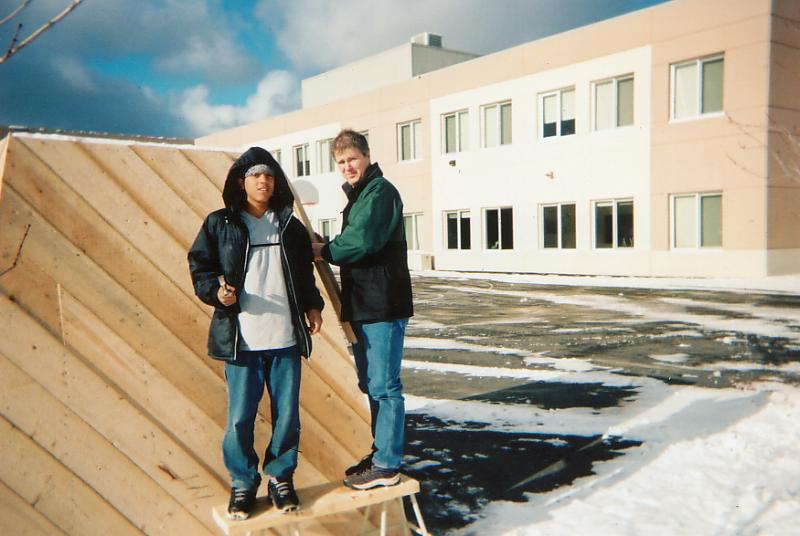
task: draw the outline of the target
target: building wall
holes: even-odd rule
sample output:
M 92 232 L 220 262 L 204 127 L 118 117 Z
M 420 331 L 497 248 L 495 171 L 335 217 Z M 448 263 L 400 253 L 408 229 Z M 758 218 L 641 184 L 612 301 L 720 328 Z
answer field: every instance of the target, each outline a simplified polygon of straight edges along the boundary
M 770 52 L 771 63 L 769 116 L 770 130 L 767 147 L 767 157 L 769 174 L 767 207 L 768 215 L 768 266 L 771 273 L 795 273 L 800 262 L 800 101 L 797 88 L 800 83 L 800 3 L 783 0 L 775 2 L 772 24 L 772 38 Z
M 654 26 L 652 116 L 652 133 L 653 141 L 651 171 L 653 216 L 654 275 L 714 275 L 737 276 L 767 273 L 764 254 L 767 239 L 765 186 L 766 170 L 764 150 L 769 83 L 769 1 L 709 2 L 683 2 L 675 3 Z M 709 56 L 721 53 L 724 58 L 723 111 L 685 120 L 671 119 L 671 64 Z M 675 249 L 671 241 L 672 229 L 671 196 L 676 194 L 720 192 L 722 196 L 722 248 Z
M 797 3 L 785 0 L 676 0 L 502 51 L 331 103 L 206 137 L 197 143 L 242 144 L 247 140 L 274 140 L 296 135 L 310 136 L 323 124 L 326 137 L 343 126 L 369 131 L 373 156 L 403 194 L 407 212 L 423 212 L 422 254 L 434 256 L 436 269 L 632 275 L 751 276 L 800 271 L 800 180 L 780 176 L 786 161 L 798 162 L 800 142 L 767 130 L 770 119 L 775 130 L 795 128 L 800 112 L 795 90 L 800 73 Z M 723 56 L 723 111 L 687 120 L 671 120 L 672 64 L 718 54 Z M 721 193 L 722 247 L 674 248 L 672 195 Z M 598 132 L 591 129 L 593 81 L 624 74 L 634 75 L 634 125 Z M 634 200 L 634 246 L 598 250 L 593 243 L 595 201 Z M 575 86 L 577 131 L 571 136 L 542 139 L 539 132 L 541 92 Z M 571 250 L 542 248 L 541 204 L 572 202 L 576 207 L 576 248 Z M 488 149 L 481 147 L 481 105 L 507 100 L 512 101 L 512 144 Z M 485 249 L 484 208 L 513 207 L 514 250 Z M 442 155 L 442 114 L 468 109 L 470 138 L 468 151 Z M 446 249 L 445 211 L 470 209 L 472 248 L 466 251 Z M 397 162 L 397 123 L 414 119 L 422 120 L 422 155 L 414 162 Z M 338 213 L 345 200 L 330 193 L 312 209 L 317 215 Z
M 435 179 L 433 186 L 434 238 L 437 268 L 497 271 L 563 272 L 568 264 L 570 273 L 639 273 L 646 270 L 649 246 L 649 185 L 646 179 L 649 169 L 649 47 L 642 47 L 609 56 L 542 72 L 433 100 L 431 104 L 431 139 L 442 139 L 442 115 L 458 110 L 469 110 L 469 150 L 454 154 L 434 154 L 432 164 Z M 635 81 L 634 103 L 635 119 L 632 126 L 596 131 L 591 126 L 591 82 L 632 73 Z M 634 202 L 636 246 L 612 251 L 592 250 L 592 202 L 631 198 Z M 576 130 L 574 135 L 542 138 L 540 134 L 540 95 L 561 88 L 575 88 Z M 544 249 L 542 242 L 541 206 L 554 203 L 574 203 L 576 210 L 576 249 Z M 489 148 L 481 147 L 482 105 L 507 100 L 512 102 L 512 141 L 510 145 Z M 489 250 L 486 245 L 485 208 L 513 207 L 514 250 Z M 446 249 L 445 211 L 470 209 L 472 248 L 468 250 Z

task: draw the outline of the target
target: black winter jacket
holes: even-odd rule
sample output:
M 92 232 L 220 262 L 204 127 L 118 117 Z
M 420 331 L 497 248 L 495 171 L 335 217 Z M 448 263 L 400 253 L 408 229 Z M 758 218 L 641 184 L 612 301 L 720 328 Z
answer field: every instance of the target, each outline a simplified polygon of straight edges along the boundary
M 216 296 L 220 287 L 219 276 L 236 289 L 237 298 L 243 287 L 250 244 L 248 231 L 240 215 L 246 200 L 238 182 L 250 166 L 265 162 L 275 173 L 275 190 L 269 206 L 279 218 L 281 259 L 296 339 L 301 355 L 309 357 L 312 345 L 304 313 L 312 309 L 322 310 L 324 303 L 316 286 L 313 273 L 313 258 L 310 241 L 305 227 L 292 215 L 293 197 L 286 178 L 279 165 L 266 150 L 255 147 L 245 152 L 230 168 L 223 193 L 226 208 L 209 213 L 187 255 L 195 293 L 202 302 L 215 307 L 208 334 L 208 354 L 214 358 L 229 361 L 235 360 L 239 347 L 239 330 L 238 315 L 240 308 L 238 301 L 226 308 Z

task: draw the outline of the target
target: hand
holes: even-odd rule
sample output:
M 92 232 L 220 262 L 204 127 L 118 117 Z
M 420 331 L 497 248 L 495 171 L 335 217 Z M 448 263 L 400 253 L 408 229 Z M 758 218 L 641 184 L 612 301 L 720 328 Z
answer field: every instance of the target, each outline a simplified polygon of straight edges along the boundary
M 236 289 L 226 283 L 224 283 L 219 287 L 217 295 L 218 299 L 223 305 L 227 307 L 237 302 L 237 297 L 235 293 Z
M 320 310 L 312 309 L 306 312 L 306 316 L 309 326 L 309 333 L 313 335 L 319 332 L 321 328 L 322 324 L 322 318 Z
M 321 242 L 314 242 L 313 244 L 312 242 L 312 247 L 314 259 L 314 261 L 320 261 L 324 260 L 322 256 L 321 255 L 321 251 L 325 244 Z

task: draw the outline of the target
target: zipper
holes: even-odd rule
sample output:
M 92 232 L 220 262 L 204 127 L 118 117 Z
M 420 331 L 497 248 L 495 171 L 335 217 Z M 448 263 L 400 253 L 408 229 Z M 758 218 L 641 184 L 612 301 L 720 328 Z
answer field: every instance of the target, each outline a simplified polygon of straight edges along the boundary
M 300 314 L 297 300 L 294 289 L 294 284 L 288 259 L 286 255 L 284 244 L 284 234 L 293 214 L 291 211 L 285 223 L 281 228 L 279 236 L 280 238 L 280 249 L 285 268 L 284 272 L 288 276 L 289 282 L 288 288 L 293 305 L 292 309 L 299 322 L 299 329 L 307 347 L 309 346 L 308 341 L 308 334 L 302 329 L 304 325 L 302 316 Z
M 248 232 L 245 237 L 246 239 L 246 246 L 243 264 L 242 275 L 240 283 L 240 287 L 243 285 L 246 274 L 250 245 L 249 234 Z M 235 361 L 238 355 L 238 351 L 240 336 L 240 329 L 237 315 L 235 331 L 234 350 L 232 358 Z M 237 225 L 230 222 L 229 223 L 235 226 Z M 239 305 L 240 309 L 241 307 L 240 303 Z M 237 301 L 238 303 L 238 296 Z

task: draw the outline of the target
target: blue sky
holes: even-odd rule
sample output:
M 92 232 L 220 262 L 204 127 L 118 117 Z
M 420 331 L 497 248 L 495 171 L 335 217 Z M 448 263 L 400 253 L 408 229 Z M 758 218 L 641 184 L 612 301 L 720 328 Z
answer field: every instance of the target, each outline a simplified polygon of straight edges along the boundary
M 158 136 L 193 137 L 293 110 L 300 106 L 300 79 L 398 45 L 417 33 L 429 31 L 441 34 L 446 48 L 484 54 L 662 2 L 661 0 L 407 0 L 85 0 L 71 15 L 0 66 L 0 124 Z M 23 23 L 22 37 L 62 10 L 70 0 L 33 0 L 19 16 L 0 27 L 1 55 L 19 23 Z M 0 0 L 0 20 L 21 4 L 23 0 Z

